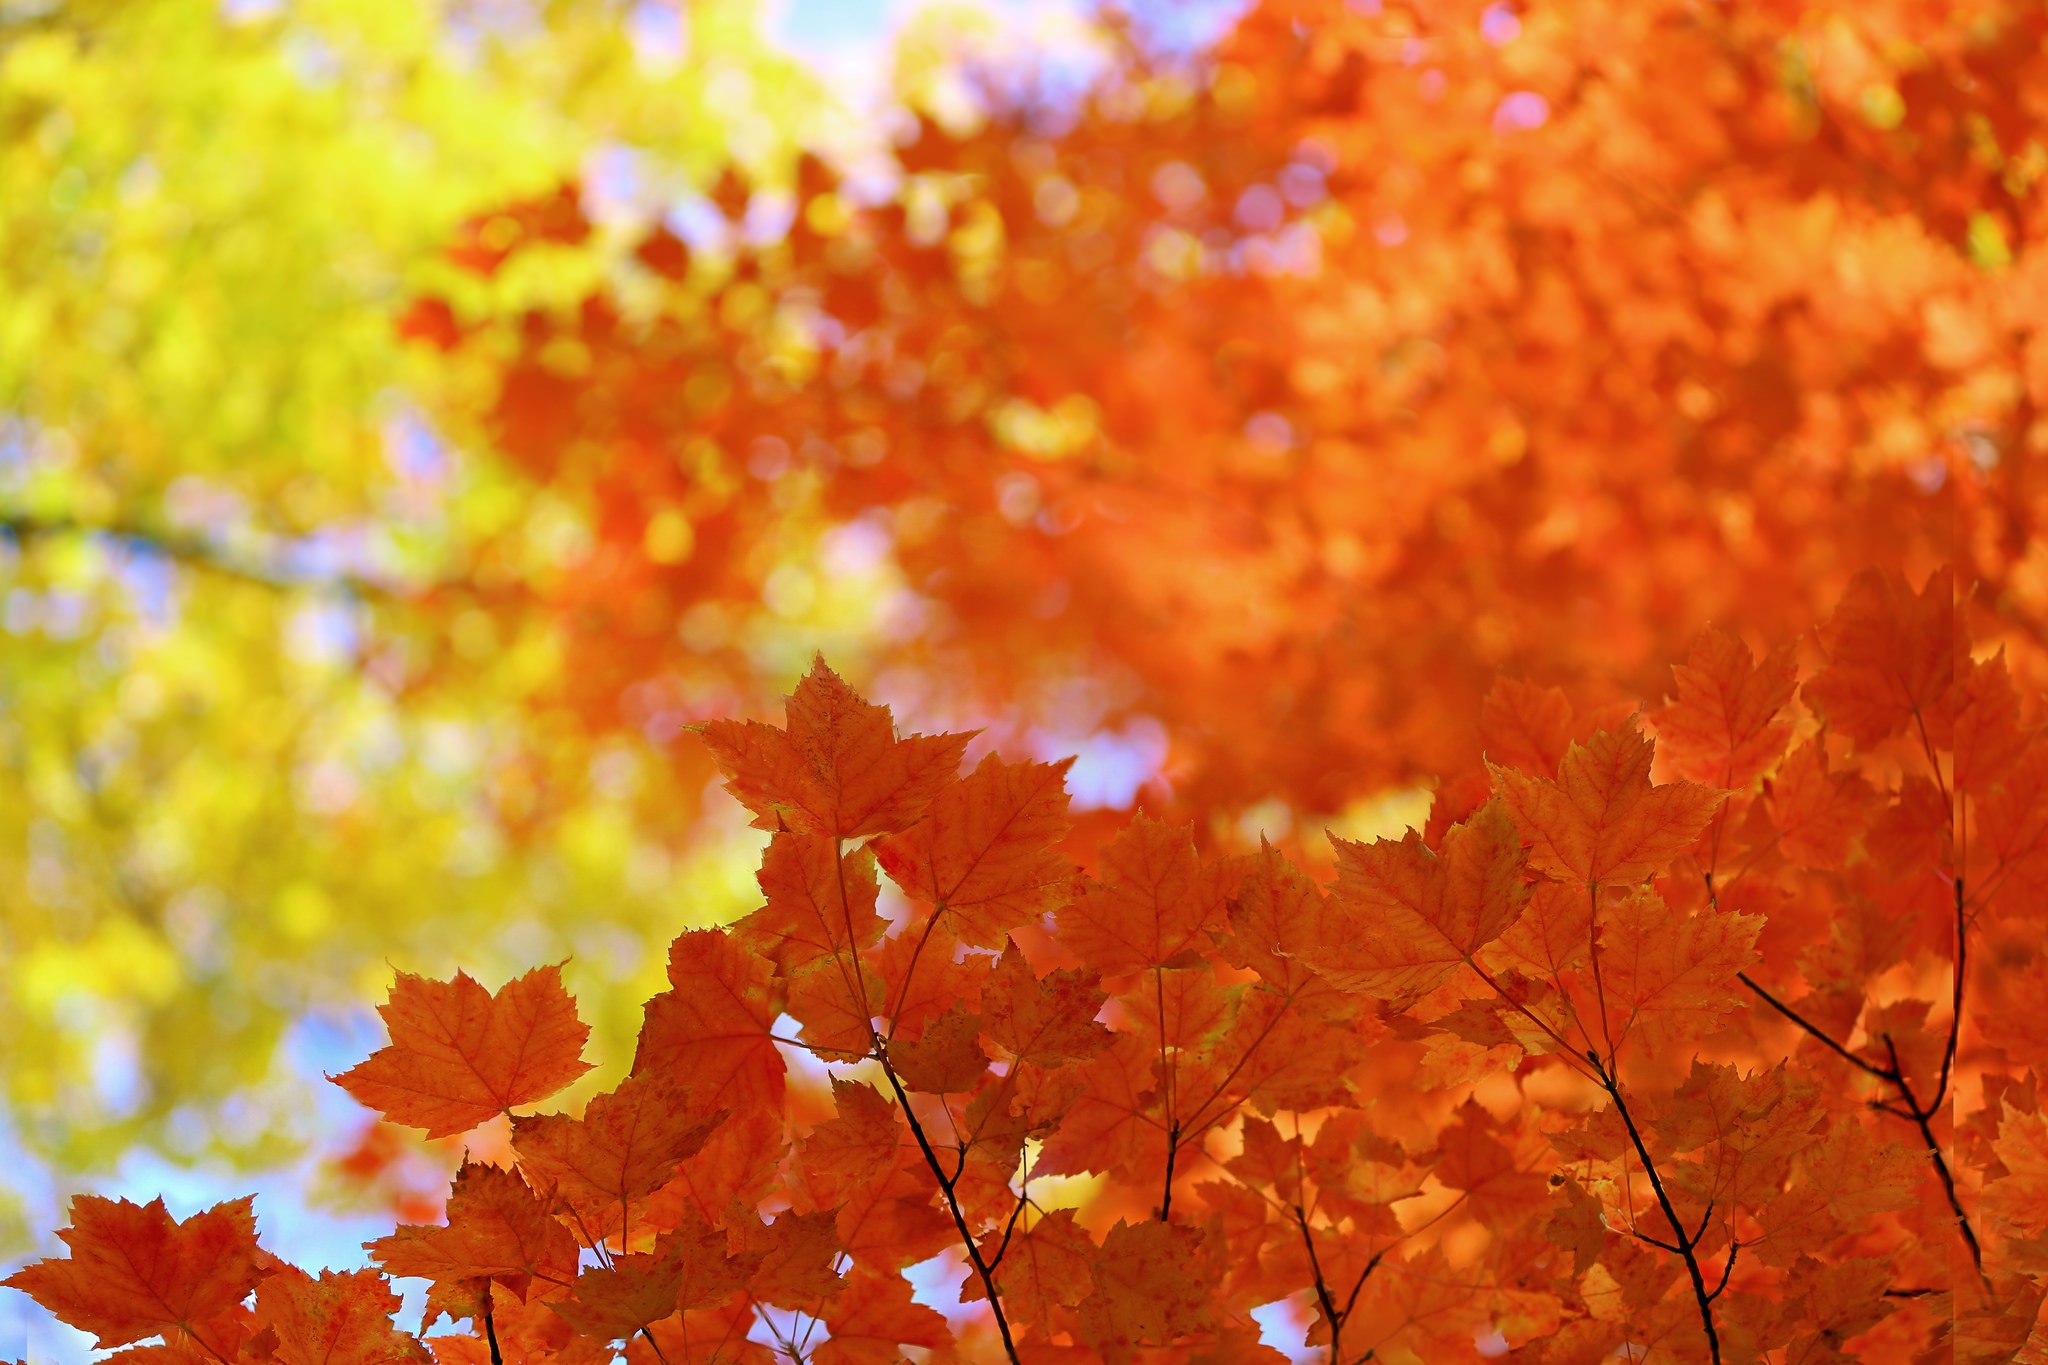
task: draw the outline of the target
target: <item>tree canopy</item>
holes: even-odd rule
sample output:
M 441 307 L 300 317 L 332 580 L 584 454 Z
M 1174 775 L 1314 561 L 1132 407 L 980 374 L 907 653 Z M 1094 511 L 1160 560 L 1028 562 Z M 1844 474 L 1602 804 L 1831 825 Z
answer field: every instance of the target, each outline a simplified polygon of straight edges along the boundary
M 1071 768 L 1079 865 L 1141 805 L 1205 859 L 1282 856 L 1338 899 L 1398 875 L 1371 839 L 1427 823 L 1407 859 L 1479 839 L 1489 792 L 1511 808 L 1537 880 L 1639 881 L 1689 855 L 1541 834 L 1544 795 L 1573 741 L 1619 743 L 1642 706 L 1669 771 L 1772 811 L 1840 789 L 1847 752 L 1787 747 L 1778 692 L 1792 680 L 1912 831 L 1924 793 L 1884 748 L 1914 678 L 1839 671 L 1948 565 L 1957 668 L 2000 667 L 2028 724 L 2048 675 L 2048 563 L 2035 535 L 2048 377 L 2041 215 L 2048 19 L 2036 6 L 1260 0 L 1198 50 L 1168 43 L 1148 7 L 1106 8 L 1056 48 L 992 41 L 971 15 L 935 11 L 899 38 L 892 110 L 855 116 L 727 2 L 82 0 L 0 9 L 0 825 L 0 1018 L 9 1138 L 66 1189 L 137 1144 L 263 1165 L 309 1142 L 281 1043 L 308 1012 L 465 969 L 490 982 L 557 961 L 597 1039 L 572 1106 L 619 1079 L 671 937 L 744 914 L 767 836 L 818 814 L 808 795 L 743 828 L 693 727 L 766 715 L 818 649 L 919 730 L 982 730 L 973 753 Z M 1773 859 L 1853 882 L 1896 832 L 1816 810 Z M 1433 963 L 1312 962 L 1338 988 L 1412 1008 Z M 1815 1034 L 1849 1046 L 1870 967 L 1795 968 L 1831 1000 Z M 1963 739 L 1931 732 L 1928 774 L 1963 841 Z M 1865 1078 L 1925 1127 L 1919 1061 L 1866 1055 Z M 906 895 L 943 877 L 938 853 L 874 853 Z M 994 911 L 955 930 L 976 951 L 1004 946 Z M 1965 972 L 1926 929 L 1912 970 Z M 1674 1225 L 1665 1266 L 1691 1265 L 1701 1236 Z M 1076 929 L 1107 976 L 1123 940 Z M 1472 1014 L 1459 1046 L 1508 1046 Z

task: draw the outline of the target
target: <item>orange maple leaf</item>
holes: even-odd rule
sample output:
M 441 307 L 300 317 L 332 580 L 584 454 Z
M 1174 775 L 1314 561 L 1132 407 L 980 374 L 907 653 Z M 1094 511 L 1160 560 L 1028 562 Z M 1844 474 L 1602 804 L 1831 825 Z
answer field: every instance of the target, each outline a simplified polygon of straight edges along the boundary
M 1503 675 L 1497 678 L 1481 704 L 1479 727 L 1483 755 L 1491 762 L 1537 774 L 1554 773 L 1571 742 L 1572 707 L 1562 691 L 1554 687 L 1542 688 L 1523 680 Z
M 786 702 L 786 729 L 757 722 L 709 721 L 696 728 L 727 777 L 726 789 L 755 815 L 756 828 L 785 829 L 832 838 L 854 838 L 906 829 L 920 818 L 940 787 L 955 775 L 970 734 L 896 737 L 889 709 L 862 699 L 819 658 Z
M 390 1276 L 431 1279 L 430 1314 L 443 1307 L 454 1317 L 474 1316 L 480 1309 L 481 1280 L 495 1280 L 525 1300 L 536 1277 L 549 1285 L 562 1285 L 575 1278 L 578 1252 L 574 1239 L 516 1172 L 466 1161 L 457 1173 L 448 1204 L 445 1226 L 402 1225 L 390 1235 L 363 1245 Z
M 1818 634 L 1831 659 L 1827 667 L 1804 685 L 1803 696 L 1839 730 L 1865 749 L 1917 723 L 1935 747 L 1948 745 L 1947 708 L 1942 705 L 1953 685 L 1963 644 L 1956 627 L 1953 574 L 1945 568 L 1932 574 L 1917 594 L 1899 574 L 1862 570 L 1851 582 L 1833 616 Z
M 1109 1044 L 1112 1035 L 1094 1018 L 1108 997 L 1098 986 L 1099 977 L 1092 971 L 1060 968 L 1039 979 L 1013 940 L 1004 950 L 984 991 L 984 1027 L 988 1036 L 1020 1062 L 1051 1066 L 1092 1057 Z
M 96 1335 L 99 1349 L 122 1345 L 164 1332 L 181 1331 L 207 1339 L 210 1321 L 238 1307 L 263 1276 L 250 1196 L 226 1202 L 181 1221 L 172 1219 L 160 1198 L 145 1205 L 80 1194 L 71 1203 L 72 1224 L 56 1234 L 71 1249 L 69 1258 L 48 1258 L 26 1266 L 1 1283 L 27 1293 L 65 1323 Z
M 580 1334 L 602 1341 L 621 1341 L 676 1314 L 685 1275 L 684 1258 L 691 1245 L 682 1234 L 666 1231 L 657 1237 L 654 1252 L 615 1255 L 609 1266 L 586 1269 L 577 1279 L 569 1299 L 549 1302 L 548 1306 Z
M 900 1276 L 859 1269 L 847 1278 L 845 1287 L 825 1314 L 825 1324 L 831 1338 L 819 1346 L 812 1358 L 820 1365 L 895 1365 L 904 1358 L 903 1345 L 932 1349 L 952 1346 L 953 1338 L 945 1319 L 934 1310 L 913 1301 L 911 1286 Z
M 1497 799 L 1446 833 L 1441 854 L 1427 848 L 1412 828 L 1400 842 L 1383 838 L 1369 844 L 1332 837 L 1338 856 L 1338 880 L 1315 933 L 1297 949 L 1303 960 L 1338 987 L 1384 997 L 1403 1007 L 1434 987 L 1516 921 L 1528 896 L 1521 877 L 1525 857 L 1513 822 Z
M 1092 1267 L 1093 1290 L 1079 1306 L 1082 1337 L 1109 1361 L 1127 1360 L 1139 1345 L 1158 1345 L 1208 1325 L 1211 1315 L 1211 1298 L 1197 1271 L 1203 1234 L 1187 1226 L 1153 1221 L 1132 1225 L 1121 1219 L 1106 1235 Z
M 402 1302 L 377 1271 L 321 1271 L 317 1279 L 291 1266 L 264 1279 L 257 1292 L 255 1323 L 275 1334 L 274 1359 L 281 1365 L 429 1365 L 431 1357 L 414 1337 L 393 1327 L 390 1320 Z
M 614 1091 L 591 1098 L 580 1119 L 558 1114 L 521 1117 L 514 1123 L 514 1142 L 522 1165 L 537 1188 L 564 1202 L 586 1244 L 593 1244 L 626 1223 L 632 1202 L 643 1199 L 667 1183 L 680 1163 L 698 1151 L 729 1114 L 723 1110 L 707 1114 L 689 1089 L 669 1071 L 629 1075 Z
M 383 1113 L 389 1122 L 426 1129 L 429 1139 L 457 1134 L 512 1108 L 549 1097 L 592 1068 L 580 1056 L 590 1028 L 580 1021 L 556 966 L 545 966 L 512 980 L 494 995 L 461 971 L 448 983 L 399 972 L 386 1004 L 378 1008 L 392 1041 L 334 1081 L 360 1102 Z
M 758 941 L 785 974 L 828 956 L 839 960 L 843 970 L 854 954 L 879 942 L 888 925 L 876 912 L 878 890 L 873 853 L 864 847 L 842 857 L 834 839 L 822 836 L 780 832 L 772 837 L 756 878 L 768 903 L 740 922 L 739 930 Z
M 1586 884 L 1640 881 L 1662 867 L 1697 838 L 1727 793 L 1688 781 L 1652 786 L 1649 775 L 1655 746 L 1632 725 L 1620 731 L 1597 731 L 1586 744 L 1573 744 L 1560 764 L 1555 781 L 1496 766 L 1492 769 L 1496 787 L 1532 849 L 1529 862 L 1540 870 Z
M 1793 726 L 1780 715 L 1793 694 L 1798 670 L 1791 645 L 1780 646 L 1759 663 L 1739 638 L 1710 626 L 1694 641 L 1687 664 L 1672 666 L 1676 698 L 1653 713 L 1660 751 L 1673 773 L 1721 788 L 1742 789 L 1767 770 L 1782 752 Z
M 673 940 L 667 972 L 672 988 L 648 1001 L 632 1067 L 636 1074 L 660 1070 L 689 1078 L 693 1093 L 705 1104 L 731 1108 L 736 1112 L 780 1111 L 784 1096 L 786 1065 L 773 1039 L 772 1026 L 782 1008 L 768 962 L 745 949 L 723 930 L 688 931 Z
M 1204 875 L 1187 826 L 1162 824 L 1140 813 L 1100 850 L 1096 876 L 1084 884 L 1076 900 L 1056 912 L 1062 942 L 1098 972 L 1113 975 L 1182 961 L 1206 942 L 1209 931 L 1224 926 L 1224 906 L 1212 880 Z
M 1053 846 L 1068 833 L 1068 796 L 1063 784 L 1072 759 L 1054 763 L 1006 763 L 991 752 L 968 777 L 942 787 L 924 818 L 906 832 L 879 839 L 873 847 L 882 867 L 906 894 L 935 906 L 961 941 L 977 947 L 999 947 L 1009 931 L 1065 903 L 1075 880 L 1075 868 Z

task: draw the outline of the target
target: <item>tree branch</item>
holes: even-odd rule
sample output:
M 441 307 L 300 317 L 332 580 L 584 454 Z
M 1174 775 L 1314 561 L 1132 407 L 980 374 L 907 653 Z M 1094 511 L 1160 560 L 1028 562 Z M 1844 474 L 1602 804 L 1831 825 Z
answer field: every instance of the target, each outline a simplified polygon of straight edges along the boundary
M 210 538 L 133 519 L 91 522 L 67 515 L 37 516 L 19 512 L 0 512 L 0 532 L 22 543 L 66 537 L 98 537 L 204 572 L 276 591 L 321 588 L 338 589 L 363 598 L 384 600 L 396 596 L 390 587 L 355 574 L 319 576 L 298 572 L 279 562 L 238 554 Z
M 1715 1295 L 1708 1292 L 1696 1252 L 1697 1242 L 1687 1236 L 1645 1143 L 1628 1108 L 1617 1078 L 1601 1063 L 1596 1052 L 1589 1048 L 1585 1054 L 1595 1067 L 1600 1081 L 1623 1119 L 1632 1143 L 1651 1183 L 1661 1209 L 1677 1240 L 1677 1250 L 1686 1265 L 1714 1365 L 1720 1365 L 1721 1352 L 1712 1306 Z

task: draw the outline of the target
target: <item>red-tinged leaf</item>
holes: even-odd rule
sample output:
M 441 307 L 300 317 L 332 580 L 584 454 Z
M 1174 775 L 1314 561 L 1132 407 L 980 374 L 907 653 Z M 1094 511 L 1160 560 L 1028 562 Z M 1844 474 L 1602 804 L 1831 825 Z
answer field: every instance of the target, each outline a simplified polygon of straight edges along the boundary
M 865 847 L 841 855 L 836 841 L 828 837 L 782 832 L 772 838 L 757 878 L 768 903 L 738 925 L 743 935 L 758 942 L 785 975 L 827 956 L 845 961 L 879 941 L 888 925 L 876 912 L 878 886 L 872 854 Z
M 1446 833 L 1442 853 L 1429 850 L 1412 829 L 1402 841 L 1383 839 L 1368 844 L 1331 837 L 1338 857 L 1338 879 L 1317 932 L 1297 949 L 1303 960 L 1336 986 L 1388 999 L 1401 1009 L 1435 986 L 1513 923 L 1527 901 L 1521 875 L 1525 856 L 1515 826 L 1497 800 Z
M 981 1020 L 958 1003 L 945 1014 L 927 1024 L 919 1038 L 894 1042 L 889 1047 L 889 1059 L 908 1089 L 933 1094 L 963 1094 L 974 1090 L 986 1073 L 989 1060 L 979 1045 Z
M 1965 661 L 1965 669 L 1954 705 L 1952 781 L 1956 792 L 1982 796 L 2011 768 L 2025 750 L 2027 738 L 2021 727 L 2019 701 L 2002 650 L 1995 658 L 1981 662 Z
M 1228 916 L 1230 931 L 1221 946 L 1232 965 L 1254 970 L 1269 987 L 1290 999 L 1312 989 L 1319 977 L 1302 958 L 1323 930 L 1328 913 L 1322 889 L 1262 839 L 1260 853 L 1241 859 L 1234 895 L 1229 898 Z
M 782 1006 L 769 964 L 717 929 L 683 933 L 672 944 L 667 973 L 673 989 L 648 1001 L 633 1065 L 634 1074 L 661 1071 L 688 1078 L 694 1095 L 705 1105 L 732 1109 L 737 1113 L 779 1112 L 784 1099 L 786 1065 L 771 1035 Z
M 829 1337 L 811 1356 L 817 1365 L 895 1365 L 905 1357 L 904 1346 L 934 1349 L 950 1347 L 954 1340 L 945 1319 L 932 1309 L 913 1301 L 911 1285 L 898 1275 L 856 1269 L 824 1316 Z
M 1543 688 L 1520 679 L 1500 676 L 1482 702 L 1479 723 L 1482 751 L 1488 762 L 1539 775 L 1554 774 L 1572 739 L 1572 708 L 1564 693 L 1558 688 Z
M 841 1250 L 836 1231 L 834 1213 L 828 1210 L 801 1214 L 786 1210 L 765 1227 L 757 1223 L 747 1231 L 748 1245 L 762 1257 L 748 1283 L 749 1293 L 764 1302 L 792 1308 L 814 1308 L 838 1292 L 841 1282 L 834 1268 Z
M 1209 931 L 1224 927 L 1224 907 L 1211 880 L 1204 876 L 1187 826 L 1169 826 L 1139 814 L 1100 851 L 1096 877 L 1085 883 L 1075 901 L 1056 912 L 1060 934 L 1067 948 L 1104 975 L 1114 975 L 1177 962 L 1206 943 Z
M 1688 781 L 1652 786 L 1649 775 L 1655 747 L 1632 726 L 1621 731 L 1597 731 L 1587 743 L 1571 745 L 1554 781 L 1500 768 L 1493 770 L 1497 787 L 1531 849 L 1530 863 L 1540 870 L 1583 883 L 1640 882 L 1692 845 L 1726 794 Z
M 820 958 L 790 974 L 786 1012 L 800 1023 L 798 1038 L 820 1055 L 835 1061 L 856 1061 L 872 1053 L 875 1041 L 873 1017 L 886 995 L 886 983 L 865 958 Z
M 495 1280 L 523 1300 L 529 1297 L 534 1279 L 559 1287 L 575 1277 L 578 1258 L 576 1241 L 516 1172 L 466 1161 L 455 1177 L 444 1226 L 408 1225 L 364 1246 L 389 1276 L 424 1278 L 435 1282 L 429 1301 L 429 1320 L 441 1309 L 458 1318 L 476 1315 L 483 1280 Z
M 1816 740 L 1794 749 L 1768 783 L 1770 817 L 1779 835 L 1779 851 L 1794 864 L 1821 870 L 1840 870 L 1875 813 L 1876 794 L 1859 775 L 1829 772 L 1824 744 Z
M 1986 1184 L 1985 1199 L 1999 1223 L 2024 1237 L 2037 1238 L 2048 1232 L 2048 1118 L 2039 1113 L 2016 1110 L 2007 1103 L 1992 1147 L 2005 1174 Z
M 1055 970 L 1042 979 L 1036 977 L 1021 950 L 1012 941 L 1005 949 L 985 989 L 983 1027 L 989 1037 L 1019 1062 L 1047 1066 L 1091 1058 L 1110 1043 L 1111 1034 L 1094 1019 L 1107 999 L 1094 972 L 1070 969 Z
M 1492 973 L 1510 971 L 1525 977 L 1557 984 L 1562 975 L 1585 962 L 1591 946 L 1592 904 L 1584 889 L 1566 883 L 1544 882 L 1533 886 L 1525 910 L 1497 941 L 1481 951 L 1478 962 Z
M 14 1273 L 3 1284 L 26 1293 L 66 1324 L 95 1335 L 100 1349 L 123 1345 L 173 1329 L 202 1332 L 209 1321 L 237 1307 L 262 1278 L 251 1197 L 229 1201 L 180 1221 L 172 1219 L 160 1198 L 146 1205 L 82 1194 L 71 1201 L 72 1224 L 56 1234 L 71 1249 L 69 1258 L 40 1260 Z
M 624 1356 L 629 1365 L 774 1365 L 787 1359 L 767 1346 L 747 1338 L 759 1320 L 751 1302 L 741 1299 L 720 1308 L 687 1311 L 651 1325 L 644 1334 L 629 1341 Z M 605 1364 L 616 1358 L 606 1349 Z
M 1565 1202 L 1551 1214 L 1545 1225 L 1545 1237 L 1573 1255 L 1575 1274 L 1583 1276 L 1598 1258 L 1614 1234 L 1606 1225 L 1602 1203 L 1589 1194 L 1579 1182 L 1567 1176 L 1558 1190 Z
M 1946 701 L 1966 646 L 1957 628 L 1952 574 L 1945 568 L 1932 574 L 1917 594 L 1901 576 L 1872 569 L 1856 574 L 1829 623 L 1818 634 L 1831 662 L 1802 689 L 1805 700 L 1863 749 L 1915 726 L 1925 728 L 1930 743 L 1946 748 L 1951 739 Z
M 334 1080 L 356 1099 L 397 1124 L 425 1129 L 429 1138 L 452 1136 L 513 1108 L 549 1097 L 592 1068 L 580 1057 L 590 1029 L 577 1017 L 574 1001 L 563 988 L 557 966 L 532 969 L 493 995 L 464 972 L 444 983 L 400 972 L 380 1013 L 390 1034 L 391 1043 Z
M 1546 1206 L 1548 1202 L 1547 1171 L 1537 1169 L 1536 1151 L 1518 1152 L 1508 1145 L 1516 1134 L 1493 1119 L 1486 1110 L 1469 1099 L 1458 1110 L 1454 1120 L 1438 1137 L 1438 1157 L 1433 1173 L 1444 1186 L 1465 1192 L 1470 1214 L 1491 1228 L 1502 1229 Z
M 608 1344 L 579 1334 L 538 1294 L 528 1304 L 494 1291 L 492 1304 L 493 1330 L 499 1343 L 499 1358 L 507 1365 L 519 1362 L 543 1362 L 547 1365 L 611 1365 L 615 1355 Z M 424 1339 L 439 1365 L 496 1365 L 482 1322 L 474 1324 L 471 1335 L 433 1335 Z
M 1210 1325 L 1213 1300 L 1198 1271 L 1201 1261 L 1202 1233 L 1184 1225 L 1152 1221 L 1131 1225 L 1121 1219 L 1107 1234 L 1092 1267 L 1093 1290 L 1079 1305 L 1081 1337 L 1111 1362 L 1127 1360 L 1138 1346 L 1163 1344 Z
M 275 1333 L 274 1359 L 281 1365 L 427 1365 L 429 1354 L 412 1335 L 394 1329 L 390 1318 L 402 1304 L 380 1273 L 370 1270 L 343 1272 L 323 1270 L 316 1279 L 288 1266 L 265 1279 L 258 1289 L 255 1322 Z
M 939 790 L 955 777 L 969 734 L 896 738 L 889 709 L 862 701 L 820 658 L 786 703 L 786 729 L 755 722 L 710 721 L 697 728 L 727 778 L 726 789 L 755 815 L 755 827 L 846 839 L 903 830 L 916 823 Z
M 648 1198 L 647 1220 L 656 1227 L 674 1225 L 686 1216 L 685 1209 L 693 1208 L 706 1218 L 720 1217 L 736 1203 L 751 1208 L 769 1196 L 782 1179 L 779 1164 L 789 1145 L 785 1136 L 785 1118 L 783 1114 L 757 1111 L 728 1118 L 696 1154 L 686 1158 L 668 1184 Z
M 657 1238 L 654 1252 L 615 1255 L 609 1268 L 588 1268 L 578 1277 L 568 1299 L 548 1303 L 550 1308 L 582 1335 L 601 1341 L 619 1341 L 676 1314 L 685 1273 L 684 1259 L 688 1249 L 687 1239 L 678 1233 L 663 1233 Z
M 1134 1183 L 1164 1163 L 1164 1131 L 1153 1112 L 1159 1086 L 1157 1041 L 1134 1032 L 1114 1035 L 1110 1046 L 1078 1069 L 1084 1089 L 1067 1107 L 1057 1127 L 1047 1138 L 1033 1171 L 1045 1174 L 1076 1174 L 1092 1171 L 1105 1172 L 1121 1182 Z
M 1074 1209 L 1059 1209 L 1042 1214 L 1028 1229 L 1021 1227 L 1009 1234 L 1007 1247 L 1003 1246 L 1005 1233 L 999 1227 L 985 1236 L 981 1245 L 984 1261 L 996 1263 L 996 1286 L 1012 1323 L 1045 1326 L 1051 1308 L 1076 1306 L 1093 1287 L 1092 1268 L 1098 1252 L 1096 1244 L 1076 1222 Z M 978 1276 L 970 1275 L 962 1284 L 959 1297 L 963 1303 L 986 1299 Z
M 941 789 L 923 820 L 905 832 L 878 840 L 873 847 L 883 870 L 910 896 L 935 906 L 959 940 L 977 947 L 999 947 L 1011 930 L 1065 904 L 1078 877 L 1070 861 L 1054 847 L 1069 830 L 1064 777 L 1072 762 L 1007 764 L 991 753 L 964 779 Z
M 1679 1030 L 1712 1028 L 1720 1016 L 1747 1004 L 1736 984 L 1736 975 L 1758 961 L 1753 945 L 1764 924 L 1759 917 L 1728 911 L 1705 910 L 1688 918 L 1678 915 L 1654 892 L 1640 891 L 1602 909 L 1599 927 L 1601 988 L 1608 1016 L 1608 1036 L 1617 1047 L 1636 1028 L 1652 1024 L 1663 1037 Z
M 851 1191 L 849 1197 L 837 1209 L 833 1225 L 841 1246 L 856 1266 L 883 1273 L 895 1272 L 960 1244 L 951 1216 L 936 1204 L 934 1180 L 921 1162 L 915 1168 L 901 1166 Z
M 1783 750 L 1793 727 L 1781 714 L 1793 694 L 1798 670 L 1791 645 L 1782 646 L 1758 662 L 1739 638 L 1709 626 L 1693 644 L 1688 664 L 1672 667 L 1676 697 L 1654 714 L 1660 752 L 1673 774 L 1721 788 L 1741 790 L 1769 769 Z
M 991 965 L 986 955 L 961 953 L 959 944 L 941 921 L 914 919 L 905 929 L 884 940 L 880 947 L 865 958 L 882 978 L 883 990 L 878 998 L 888 1003 L 884 1013 L 891 1032 L 914 1031 L 958 1002 L 971 1009 L 978 1009 L 983 985 Z
M 2034 912 L 2048 897 L 2048 748 L 2038 743 L 2030 745 L 1978 806 L 1977 856 L 1990 864 L 1975 880 L 1971 893 L 1987 895 L 1993 907 L 2006 916 Z
M 514 1144 L 533 1187 L 563 1201 L 580 1236 L 590 1245 L 626 1225 L 632 1202 L 641 1201 L 668 1182 L 682 1161 L 697 1152 L 728 1115 L 723 1111 L 707 1114 L 691 1092 L 667 1072 L 629 1076 L 614 1091 L 591 1098 L 581 1118 L 556 1115 L 522 1117 L 514 1122 Z
M 886 1178 L 898 1167 L 909 1139 L 895 1106 L 871 1085 L 834 1077 L 832 1085 L 836 1116 L 816 1126 L 802 1146 L 802 1167 L 808 1187 L 820 1208 L 843 1203 L 856 1191 Z

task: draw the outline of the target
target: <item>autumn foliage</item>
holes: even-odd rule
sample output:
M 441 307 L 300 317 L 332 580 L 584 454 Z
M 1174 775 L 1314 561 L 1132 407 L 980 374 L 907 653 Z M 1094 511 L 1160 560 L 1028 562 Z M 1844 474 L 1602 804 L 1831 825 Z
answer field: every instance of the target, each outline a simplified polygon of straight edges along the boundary
M 779 195 L 796 213 L 787 238 L 692 250 L 660 223 L 619 238 L 613 273 L 573 304 L 496 313 L 429 293 L 408 318 L 420 339 L 474 358 L 491 377 L 474 419 L 539 484 L 589 510 L 593 542 L 573 573 L 497 574 L 478 602 L 536 607 L 589 652 L 567 699 L 601 726 L 638 725 L 750 689 L 743 630 L 677 629 L 678 620 L 746 621 L 800 507 L 884 526 L 919 602 L 876 645 L 969 715 L 1042 717 L 1073 674 L 1102 680 L 1111 711 L 1155 716 L 1171 735 L 1174 790 L 1198 818 L 1272 797 L 1314 813 L 1456 765 L 1498 668 L 1609 698 L 1645 695 L 1709 620 L 1790 638 L 1831 606 L 1859 569 L 1963 564 L 2021 673 L 2038 682 L 2048 586 L 2033 462 L 2048 439 L 2040 210 L 2044 15 L 2032 5 L 1373 4 L 1272 0 L 1252 7 L 1193 72 L 1126 44 L 1080 98 L 1048 93 L 1027 69 L 984 72 L 978 121 L 919 120 L 882 190 L 813 157 L 708 183 L 710 211 L 732 223 Z M 567 192 L 501 213 L 502 254 L 455 249 L 456 276 L 490 276 L 578 227 Z M 480 561 L 511 566 L 516 536 Z
M 863 1364 L 900 1359 L 1277 1361 L 1250 1310 L 1286 1300 L 1332 1360 L 2001 1360 L 2025 1357 L 2048 1277 L 2048 1124 L 2039 1108 L 2042 894 L 2048 886 L 2048 758 L 2039 697 L 2016 691 L 2001 655 L 1972 650 L 1946 570 L 1921 583 L 1862 574 L 1802 654 L 1703 633 L 1662 700 L 1608 722 L 1574 717 L 1561 695 L 1504 679 L 1487 699 L 1485 778 L 1444 784 L 1425 829 L 1367 843 L 1335 838 L 1335 878 L 1322 885 L 1276 851 L 1202 857 L 1189 829 L 1138 816 L 1075 865 L 1059 764 L 964 759 L 971 735 L 904 736 L 820 662 L 789 697 L 785 725 L 714 721 L 699 727 L 733 794 L 768 832 L 759 909 L 734 925 L 678 936 L 627 1077 L 574 1112 L 529 1112 L 582 1074 L 585 1028 L 552 966 L 502 987 L 400 976 L 383 1011 L 390 1043 L 335 1081 L 394 1123 L 446 1135 L 510 1118 L 509 1157 L 462 1166 L 441 1225 L 404 1226 L 367 1247 L 380 1269 L 309 1276 L 263 1253 L 247 1199 L 175 1222 L 160 1204 L 75 1200 L 66 1257 L 41 1261 L 9 1280 L 106 1346 L 161 1362 L 599 1361 Z M 456 1321 L 423 1341 L 391 1327 L 391 1276 L 430 1280 L 429 1317 Z M 959 1291 L 916 1297 L 905 1269 L 943 1256 Z

